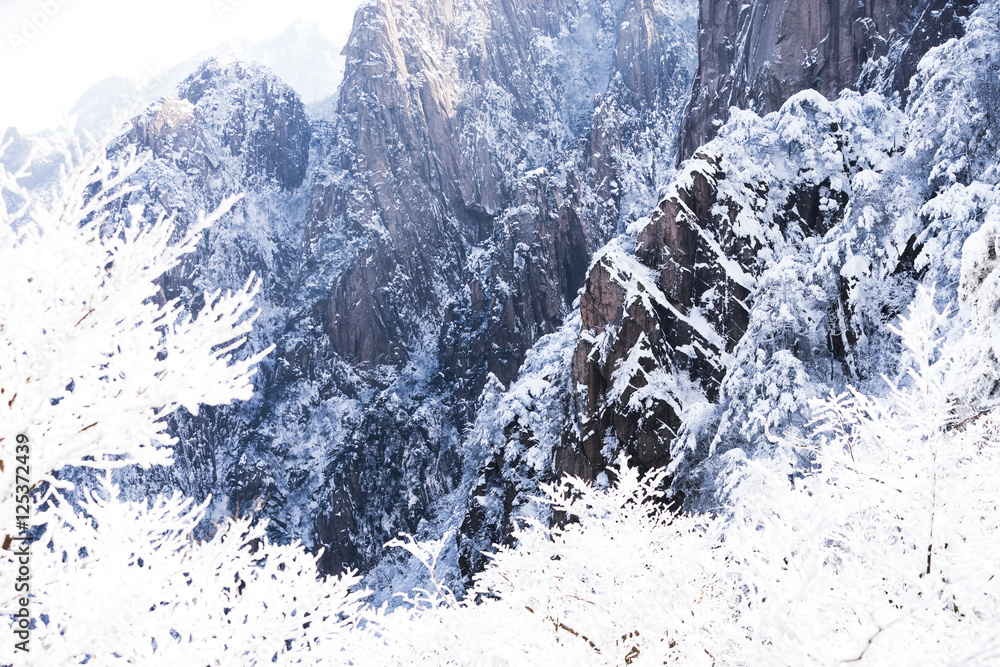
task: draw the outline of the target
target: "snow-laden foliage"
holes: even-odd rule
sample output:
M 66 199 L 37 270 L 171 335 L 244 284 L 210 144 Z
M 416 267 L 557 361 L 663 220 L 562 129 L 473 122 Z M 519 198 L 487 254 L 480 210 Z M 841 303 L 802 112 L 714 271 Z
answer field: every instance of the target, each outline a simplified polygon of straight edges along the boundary
M 910 235 L 897 236 L 892 227 L 912 221 L 913 195 L 908 189 L 894 199 L 881 196 L 897 166 L 893 158 L 905 133 L 905 117 L 880 95 L 847 93 L 832 103 L 810 90 L 792 97 L 780 110 L 762 119 L 751 112 L 739 112 L 721 129 L 719 137 L 701 150 L 717 159 L 726 177 L 717 182 L 717 209 L 731 217 L 733 231 L 755 254 L 749 267 L 723 261 L 724 268 L 749 289 L 747 331 L 729 355 L 719 355 L 725 370 L 716 411 L 702 412 L 703 423 L 688 422 L 685 429 L 698 437 L 679 437 L 672 452 L 679 478 L 690 474 L 684 458 L 707 459 L 706 469 L 714 471 L 721 462 L 712 458 L 715 452 L 738 446 L 750 454 L 767 449 L 766 431 L 801 430 L 809 418 L 809 401 L 849 382 L 863 383 L 890 369 L 897 352 L 886 328 L 912 294 L 913 279 L 896 271 Z
M 543 486 L 543 499 L 563 522 L 554 527 L 528 521 L 516 532 L 517 546 L 500 548 L 463 602 L 432 576 L 433 589 L 411 594 L 408 608 L 377 612 L 352 664 L 511 665 L 521 664 L 658 665 L 996 664 L 1000 657 L 1000 592 L 995 555 L 1000 547 L 1000 433 L 994 412 L 974 411 L 963 402 L 965 341 L 947 341 L 942 335 L 953 313 L 937 311 L 932 293 L 921 291 L 898 330 L 908 369 L 904 380 L 877 397 L 854 390 L 814 402 L 815 421 L 807 426 L 808 437 L 772 437 L 772 456 L 750 459 L 738 448 L 726 453 L 737 472 L 723 479 L 727 510 L 715 516 L 675 515 L 663 506 L 663 473 L 641 477 L 627 466 L 616 469 L 612 486 L 606 490 L 569 478 L 559 485 Z M 443 544 L 399 540 L 393 545 L 403 547 L 433 572 Z
M 142 225 L 142 211 L 133 209 L 125 223 L 111 226 L 106 212 L 129 192 L 127 181 L 143 162 L 133 154 L 121 163 L 112 163 L 100 151 L 91 153 L 64 178 L 62 198 L 32 208 L 26 220 L 17 224 L 8 214 L 0 222 L 0 262 L 5 272 L 5 287 L 0 292 L 0 347 L 3 351 L 0 379 L 5 428 L 0 459 L 13 462 L 14 434 L 24 432 L 31 438 L 34 481 L 55 482 L 52 473 L 67 465 L 109 468 L 133 464 L 144 466 L 169 463 L 173 439 L 166 431 L 164 418 L 182 407 L 196 414 L 200 404 L 219 405 L 251 396 L 256 363 L 268 352 L 237 360 L 231 353 L 242 344 L 255 319 L 252 302 L 257 288 L 252 276 L 238 292 L 203 294 L 203 306 L 193 313 L 175 300 L 164 300 L 157 279 L 193 251 L 202 233 L 233 203 L 228 199 L 220 209 L 179 231 L 172 218 L 162 217 L 154 224 Z M 1 490 L 4 502 L 9 501 L 13 474 L 9 467 Z
M 373 616 L 373 632 L 362 644 L 365 657 L 353 664 L 501 665 L 541 664 L 622 665 L 662 664 L 665 657 L 686 664 L 711 664 L 702 627 L 707 616 L 724 613 L 705 592 L 705 567 L 690 554 L 707 553 L 711 542 L 695 519 L 676 517 L 662 510 L 662 474 L 641 479 L 635 470 L 625 467 L 611 489 L 599 489 L 571 478 L 558 485 L 544 485 L 542 502 L 570 521 L 566 526 L 550 528 L 531 520 L 517 530 L 518 547 L 500 549 L 463 602 L 442 586 L 407 597 L 408 607 Z M 404 547 L 432 570 L 442 544 L 398 541 L 393 545 Z
M 277 545 L 266 540 L 266 524 L 247 519 L 221 519 L 203 539 L 206 503 L 197 506 L 179 494 L 131 503 L 119 498 L 119 489 L 107 481 L 99 492 L 76 492 L 58 473 L 69 465 L 108 470 L 135 463 L 145 467 L 170 464 L 174 439 L 167 434 L 164 419 L 182 407 L 195 414 L 201 405 L 221 405 L 250 396 L 257 363 L 269 350 L 240 359 L 234 356 L 253 324 L 254 278 L 236 293 L 206 293 L 196 313 L 163 296 L 158 280 L 195 248 L 201 235 L 233 202 L 181 229 L 164 216 L 149 224 L 145 210 L 134 206 L 113 225 L 107 214 L 130 193 L 128 182 L 143 163 L 131 153 L 122 163 L 109 160 L 103 148 L 84 156 L 78 167 L 63 174 L 61 195 L 52 202 L 0 212 L 0 262 L 5 268 L 5 288 L 0 291 L 0 380 L 4 433 L 0 434 L 2 532 L 14 536 L 15 434 L 28 436 L 28 455 L 21 446 L 17 462 L 30 469 L 32 500 L 40 509 L 33 517 L 30 606 L 34 621 L 29 664 L 298 664 L 319 649 L 336 652 L 340 636 L 354 619 L 363 595 L 349 590 L 359 580 L 351 573 L 325 584 L 317 581 L 316 558 L 297 544 Z M 10 550 L 0 554 L 0 583 L 4 612 L 12 615 L 19 559 Z M 0 186 L 27 198 L 17 185 L 17 175 L 0 168 Z M 24 660 L 25 654 L 13 655 L 13 642 L 2 642 L 0 661 Z
M 315 557 L 297 544 L 277 545 L 268 541 L 265 524 L 246 519 L 224 519 L 213 526 L 210 540 L 197 540 L 194 531 L 204 517 L 208 501 L 197 506 L 179 493 L 136 503 L 118 500 L 119 489 L 107 482 L 99 494 L 91 490 L 75 507 L 57 493 L 37 519 L 46 522 L 44 531 L 32 547 L 32 613 L 36 620 L 31 639 L 31 657 L 36 665 L 69 665 L 89 661 L 102 665 L 132 664 L 168 666 L 202 664 L 225 665 L 314 664 L 320 654 L 337 654 L 350 625 L 354 624 L 366 593 L 349 590 L 361 580 L 353 572 L 320 583 Z M 10 651 L 9 641 L 0 650 Z
M 854 661 L 864 664 L 994 664 L 1000 657 L 1000 638 L 996 631 L 1000 609 L 1000 582 L 996 581 L 996 551 L 1000 537 L 1000 499 L 994 481 L 1000 472 L 1000 442 L 995 413 L 974 411 L 967 402 L 962 367 L 964 345 L 945 343 L 941 335 L 949 317 L 935 309 L 932 294 L 921 290 L 900 329 L 908 371 L 903 384 L 890 387 L 885 397 L 866 396 L 855 390 L 813 404 L 817 417 L 812 438 L 778 439 L 776 454 L 765 459 L 747 459 L 740 449 L 729 452 L 739 472 L 726 481 L 731 516 L 719 529 L 729 572 L 738 573 L 738 610 L 752 632 L 746 655 L 750 664 L 825 664 Z M 796 463 L 803 455 L 811 464 L 805 470 Z

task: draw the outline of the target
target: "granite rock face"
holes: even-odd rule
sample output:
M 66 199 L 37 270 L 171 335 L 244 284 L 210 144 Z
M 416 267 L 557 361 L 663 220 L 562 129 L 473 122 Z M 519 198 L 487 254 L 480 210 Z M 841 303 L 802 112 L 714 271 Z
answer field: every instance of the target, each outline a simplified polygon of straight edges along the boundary
M 251 347 L 277 346 L 261 373 L 253 401 L 177 421 L 181 462 L 171 473 L 134 473 L 145 487 L 180 486 L 193 495 L 216 494 L 221 511 L 267 517 L 274 535 L 323 549 L 323 569 L 378 568 L 386 541 L 401 531 L 433 537 L 454 530 L 458 564 L 466 578 L 483 566 L 482 550 L 506 539 L 539 484 L 569 473 L 600 482 L 620 454 L 645 468 L 674 464 L 672 449 L 692 404 L 721 401 L 731 360 L 754 323 L 752 300 L 766 250 L 745 225 L 766 207 L 778 234 L 819 239 L 840 223 L 846 201 L 840 183 L 860 170 L 847 163 L 781 179 L 732 180 L 724 152 L 697 151 L 735 106 L 766 114 L 806 88 L 832 98 L 848 87 L 903 92 L 920 54 L 959 31 L 968 6 L 957 1 L 844 3 L 702 0 L 698 16 L 682 2 L 567 0 L 437 0 L 421 3 L 379 0 L 359 9 L 347 47 L 345 79 L 327 120 L 309 122 L 295 94 L 260 67 L 209 63 L 181 85 L 178 98 L 162 101 L 141 116 L 127 139 L 151 151 L 144 196 L 161 208 L 192 214 L 241 189 L 248 195 L 185 268 L 164 281 L 165 292 L 196 300 L 199 289 L 237 286 L 254 270 L 264 276 L 262 324 Z M 821 318 L 831 325 L 823 359 L 848 364 L 854 331 L 850 312 L 829 303 Z M 812 97 L 790 112 L 820 125 L 815 138 L 849 155 L 848 135 Z M 782 144 L 791 165 L 807 150 L 793 140 Z M 689 161 L 676 173 L 676 146 Z
M 698 147 L 714 137 L 719 125 L 729 118 L 729 108 L 751 109 L 762 116 L 778 109 L 793 93 L 810 88 L 833 100 L 844 89 L 864 90 L 873 87 L 902 94 L 905 103 L 906 89 L 921 57 L 931 48 L 963 33 L 961 19 L 970 14 L 976 0 L 867 0 L 855 3 L 838 0 L 760 0 L 753 2 L 736 3 L 719 0 L 701 0 L 699 22 L 699 65 L 679 138 L 678 159 L 690 157 Z
M 332 122 L 316 122 L 298 283 L 290 285 L 286 328 L 278 339 L 273 379 L 268 382 L 257 417 L 224 482 L 231 512 L 259 503 L 277 531 L 324 549 L 323 566 L 331 572 L 350 565 L 370 569 L 384 556 L 383 543 L 400 531 L 417 532 L 438 514 L 442 502 L 457 493 L 460 504 L 484 461 L 471 454 L 463 434 L 475 420 L 487 383 L 510 386 L 533 343 L 563 326 L 584 280 L 592 253 L 653 202 L 672 169 L 674 136 L 694 65 L 692 12 L 647 0 L 530 2 L 473 0 L 414 3 L 383 0 L 362 6 L 345 50 L 347 68 Z
M 913 27 L 898 58 L 898 62 L 892 72 L 891 88 L 900 94 L 903 105 L 907 102 L 910 92 L 909 88 L 911 79 L 917 72 L 917 66 L 921 58 L 932 48 L 964 34 L 964 19 L 967 19 L 978 4 L 978 0 L 934 0 L 925 4 L 917 22 Z
M 740 230 L 739 211 L 731 196 L 720 197 L 720 183 L 730 177 L 721 166 L 721 156 L 697 152 L 698 147 L 713 138 L 733 107 L 751 110 L 762 116 L 778 109 L 794 94 L 811 89 L 831 100 L 847 89 L 900 93 L 903 103 L 917 62 L 930 49 L 963 32 L 962 18 L 968 16 L 975 4 L 936 0 L 929 2 L 771 2 L 732 3 L 701 0 L 699 20 L 699 65 L 679 135 L 679 158 L 690 158 L 677 182 L 636 235 L 623 237 L 596 255 L 581 299 L 582 331 L 573 359 L 572 374 L 580 430 L 560 452 L 558 469 L 593 479 L 622 451 L 639 466 L 669 465 L 672 444 L 681 425 L 681 401 L 670 402 L 664 396 L 680 396 L 693 389 L 675 385 L 679 375 L 692 380 L 694 390 L 713 403 L 728 369 L 722 364 L 748 331 L 751 289 L 761 269 L 755 258 L 760 243 Z M 826 181 L 811 182 L 807 171 L 799 180 L 786 180 L 775 225 L 821 239 L 839 220 L 828 211 L 842 212 L 849 198 Z M 844 363 L 855 336 L 850 309 L 841 308 L 829 339 L 829 357 Z M 726 184 L 726 188 L 743 188 L 762 208 L 778 195 L 761 183 Z M 786 148 L 789 158 L 808 148 L 791 140 Z M 829 127 L 839 147 L 843 142 L 841 127 Z M 918 251 L 911 244 L 906 251 L 911 258 Z
M 634 256 L 615 247 L 609 248 L 593 263 L 581 301 L 582 332 L 574 353 L 572 371 L 578 412 L 582 422 L 579 442 L 562 453 L 563 465 L 576 474 L 592 479 L 622 452 L 642 469 L 669 464 L 669 446 L 681 425 L 679 410 L 655 384 L 656 369 L 679 370 L 703 382 L 708 398 L 715 398 L 724 370 L 717 357 L 730 351 L 746 332 L 748 312 L 744 303 L 749 294 L 750 280 L 741 277 L 742 267 L 752 265 L 754 248 L 732 232 L 732 216 L 712 210 L 717 203 L 716 183 L 725 176 L 716 159 L 696 155 L 699 168 L 690 170 L 691 180 L 661 202 L 635 240 Z
M 226 66 L 214 60 L 208 62 L 196 73 L 181 83 L 178 93 L 180 98 L 196 106 L 218 132 L 221 144 L 229 150 L 229 154 L 244 162 L 244 183 L 255 185 L 270 179 L 285 190 L 294 190 L 303 183 L 308 163 L 311 129 L 302 102 L 293 90 L 273 77 L 261 74 L 261 68 L 237 62 Z
M 312 128 L 298 95 L 265 68 L 249 64 L 208 61 L 181 84 L 177 97 L 161 99 L 132 120 L 130 130 L 115 143 L 113 151 L 133 146 L 148 159 L 134 179 L 139 188 L 121 204 L 145 206 L 150 222 L 160 215 L 175 215 L 181 227 L 202 212 L 213 211 L 226 197 L 241 193 L 242 199 L 205 234 L 197 250 L 160 280 L 164 298 L 181 298 L 198 309 L 206 291 L 239 287 L 254 273 L 262 280 L 257 305 L 262 311 L 246 351 L 263 349 L 279 338 L 290 302 L 288 286 L 298 280 L 305 209 L 300 188 L 308 167 Z M 246 404 L 206 409 L 196 418 L 183 412 L 172 418 L 171 428 L 179 436 L 174 467 L 127 471 L 122 474 L 137 495 L 177 488 L 200 500 L 211 494 L 224 504 L 227 493 L 224 483 L 236 443 L 245 437 L 264 397 L 260 393 Z M 265 361 L 256 381 L 259 388 L 267 385 L 273 373 L 273 363 Z M 116 224 L 114 212 L 108 224 Z
M 511 3 L 375 3 L 360 10 L 347 48 L 348 68 L 340 98 L 338 131 L 351 145 L 350 153 L 338 148 L 330 158 L 356 179 L 350 186 L 352 199 L 341 212 L 332 208 L 343 187 L 321 187 L 314 197 L 314 229 L 341 213 L 351 221 L 350 238 L 366 246 L 336 280 L 323 304 L 324 329 L 337 356 L 360 368 L 403 364 L 408 353 L 399 345 L 420 335 L 417 329 L 426 318 L 443 318 L 446 365 L 467 398 L 476 398 L 488 372 L 509 383 L 533 340 L 557 327 L 583 281 L 590 254 L 618 229 L 621 167 L 618 153 L 632 151 L 632 135 L 657 125 L 686 94 L 685 53 L 672 52 L 651 33 L 653 3 L 631 2 L 617 11 L 583 2 Z M 474 330 L 477 348 L 463 349 L 458 341 Z M 594 95 L 615 97 L 599 107 L 595 118 Z M 453 298 L 458 284 L 470 287 L 461 302 Z M 620 25 L 636 26 L 618 35 Z

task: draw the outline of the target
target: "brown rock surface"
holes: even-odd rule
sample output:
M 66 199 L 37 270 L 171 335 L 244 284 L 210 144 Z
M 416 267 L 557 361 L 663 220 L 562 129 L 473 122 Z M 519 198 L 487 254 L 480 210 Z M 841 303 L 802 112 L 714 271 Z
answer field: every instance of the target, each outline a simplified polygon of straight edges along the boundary
M 303 405 L 291 390 L 270 408 L 285 417 L 287 428 L 267 446 L 281 460 L 316 428 L 325 433 L 324 405 L 357 400 L 360 412 L 337 426 L 340 440 L 309 445 L 325 451 L 326 468 L 284 488 L 279 478 L 264 490 L 241 480 L 250 495 L 306 494 L 319 507 L 309 520 L 317 543 L 328 549 L 324 567 L 369 566 L 383 554 L 382 544 L 399 530 L 414 531 L 435 500 L 455 487 L 462 473 L 456 452 L 458 436 L 472 421 L 488 377 L 509 386 L 534 342 L 562 326 L 584 281 L 591 254 L 619 230 L 625 205 L 655 201 L 656 180 L 672 163 L 672 139 L 688 89 L 693 62 L 690 14 L 667 15 L 651 0 L 606 3 L 589 0 L 444 0 L 422 3 L 382 0 L 361 7 L 345 51 L 347 66 L 334 121 L 318 130 L 321 158 L 311 196 L 302 251 L 309 274 L 302 316 L 278 350 L 277 387 L 312 387 Z M 424 367 L 434 370 L 405 392 L 397 388 Z
M 666 197 L 639 233 L 634 257 L 621 253 L 604 255 L 592 265 L 581 301 L 582 333 L 573 360 L 573 384 L 577 389 L 577 410 L 584 420 L 578 452 L 594 476 L 609 463 L 601 451 L 609 436 L 633 462 L 645 468 L 669 462 L 669 446 L 680 425 L 680 417 L 666 396 L 644 395 L 641 401 L 632 401 L 635 394 L 646 387 L 657 369 L 683 369 L 703 383 L 710 398 L 721 378 L 715 354 L 730 351 L 746 330 L 747 313 L 743 305 L 749 291 L 732 277 L 718 260 L 719 251 L 752 268 L 754 251 L 729 231 L 729 217 L 715 213 L 717 180 L 723 177 L 716 158 L 700 156 L 686 169 L 687 184 Z M 616 375 L 622 368 L 628 368 L 629 376 Z M 629 366 L 632 358 L 638 359 L 638 366 Z
M 696 152 L 728 117 L 730 108 L 750 109 L 761 115 L 777 110 L 792 94 L 811 88 L 832 99 L 844 89 L 878 85 L 903 94 L 921 56 L 934 46 L 962 32 L 961 18 L 970 14 L 975 0 L 867 0 L 858 4 L 833 0 L 762 0 L 740 3 L 700 0 L 698 67 L 679 135 L 679 160 L 695 155 L 682 169 L 676 188 L 664 198 L 636 239 L 634 257 L 627 252 L 601 258 L 592 264 L 581 303 L 583 329 L 573 362 L 573 382 L 577 390 L 577 409 L 583 421 L 581 441 L 559 454 L 564 470 L 586 470 L 595 476 L 607 463 L 601 452 L 604 442 L 616 442 L 641 465 L 666 463 L 679 418 L 673 405 L 649 399 L 645 404 L 628 403 L 658 369 L 684 369 L 713 400 L 723 373 L 713 356 L 731 351 L 747 330 L 747 289 L 739 274 L 754 275 L 756 249 L 732 233 L 736 213 L 717 201 L 716 183 L 727 176 L 719 170 L 719 157 Z M 820 214 L 819 200 L 826 182 L 794 189 L 784 206 L 785 216 L 796 220 L 809 234 L 823 234 L 830 221 Z M 622 286 L 628 283 L 643 285 L 643 276 L 650 276 L 663 298 L 642 300 Z M 627 378 L 614 376 L 637 355 L 642 361 Z M 881 57 L 880 69 L 865 69 Z
M 831 100 L 846 88 L 856 88 L 865 64 L 888 54 L 891 42 L 905 35 L 926 3 L 919 0 L 865 0 L 859 3 L 840 0 L 762 0 L 741 3 L 724 0 L 700 0 L 699 65 L 679 139 L 679 160 L 691 156 L 697 148 L 715 136 L 717 123 L 727 120 L 730 107 L 753 110 L 761 115 L 774 111 L 794 93 L 811 87 Z

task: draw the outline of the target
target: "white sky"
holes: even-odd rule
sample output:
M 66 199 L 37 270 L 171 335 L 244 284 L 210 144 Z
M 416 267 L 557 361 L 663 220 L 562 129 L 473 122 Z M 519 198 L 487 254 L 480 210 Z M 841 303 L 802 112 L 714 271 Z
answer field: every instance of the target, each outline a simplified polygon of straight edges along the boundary
M 212 47 L 233 39 L 261 40 L 278 35 L 295 19 L 313 19 L 333 43 L 345 44 L 358 0 L 0 0 L 0 132 L 11 124 L 26 132 L 56 126 L 80 95 L 97 82 L 115 74 L 141 82 Z

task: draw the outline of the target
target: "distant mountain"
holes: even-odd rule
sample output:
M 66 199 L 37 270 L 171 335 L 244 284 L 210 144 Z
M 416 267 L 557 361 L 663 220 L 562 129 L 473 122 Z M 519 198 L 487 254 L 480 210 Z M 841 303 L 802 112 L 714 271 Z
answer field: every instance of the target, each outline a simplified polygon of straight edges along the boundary
M 254 63 L 267 67 L 294 89 L 305 104 L 312 106 L 314 118 L 326 118 L 332 110 L 332 97 L 343 76 L 345 59 L 340 52 L 342 47 L 331 42 L 316 24 L 302 19 L 291 24 L 278 36 L 264 41 L 236 40 L 219 45 L 162 72 L 150 71 L 142 82 L 116 76 L 100 81 L 85 92 L 71 109 L 70 116 L 76 117 L 78 127 L 100 139 L 117 116 L 133 114 L 160 98 L 175 96 L 178 85 L 211 58 L 221 63 L 242 62 Z

